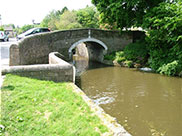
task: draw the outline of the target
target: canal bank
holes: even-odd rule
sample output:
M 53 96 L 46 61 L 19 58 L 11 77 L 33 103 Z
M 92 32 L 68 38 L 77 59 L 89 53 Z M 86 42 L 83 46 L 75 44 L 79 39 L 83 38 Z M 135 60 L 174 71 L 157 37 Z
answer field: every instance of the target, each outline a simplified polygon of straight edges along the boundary
M 77 134 L 82 135 L 96 135 L 111 136 L 109 135 L 118 136 L 132 136 L 127 132 L 125 131 L 123 127 L 116 122 L 116 120 L 109 115 L 104 112 L 99 106 L 95 104 L 73 83 L 55 83 L 51 81 L 43 81 L 19 76 L 11 75 L 7 75 L 3 84 L 2 89 L 2 112 L 1 119 L 2 123 L 0 128 L 2 134 L 19 135 L 36 135 L 36 134 L 40 135 L 44 134 L 48 135 L 52 135 L 56 134 L 61 135 L 73 135 Z M 45 124 L 43 128 L 41 128 L 41 124 Z M 50 131 L 45 131 L 48 127 Z

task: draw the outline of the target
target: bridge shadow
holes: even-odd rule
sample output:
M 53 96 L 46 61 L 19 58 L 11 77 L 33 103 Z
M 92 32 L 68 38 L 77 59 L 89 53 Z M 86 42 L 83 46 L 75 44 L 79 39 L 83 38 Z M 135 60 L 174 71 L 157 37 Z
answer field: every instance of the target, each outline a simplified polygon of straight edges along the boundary
M 107 53 L 107 48 L 105 44 L 104 45 L 104 46 L 99 43 L 96 41 L 97 42 L 93 41 L 86 41 L 81 43 L 79 42 L 78 42 L 72 45 L 70 49 L 69 50 L 70 55 L 71 57 L 75 56 L 79 56 L 87 59 L 90 61 L 93 61 L 102 62 L 105 54 Z
M 76 55 L 73 55 L 73 59 L 71 63 L 75 66 L 76 70 L 76 74 L 75 81 L 76 85 L 81 88 L 81 75 L 85 73 L 85 72 L 89 70 L 101 68 L 105 67 L 109 67 L 109 66 L 97 61 L 90 60 L 87 58 Z
M 75 66 L 76 70 L 75 84 L 79 87 L 81 88 L 82 87 L 81 76 L 83 74 L 87 71 L 89 70 L 101 68 L 105 67 L 109 67 L 109 66 L 102 63 L 104 58 L 104 56 L 107 52 L 106 48 L 105 48 L 99 43 L 92 41 L 85 41 L 87 42 L 83 42 L 73 46 L 75 47 L 73 48 L 71 54 L 72 52 L 72 64 Z

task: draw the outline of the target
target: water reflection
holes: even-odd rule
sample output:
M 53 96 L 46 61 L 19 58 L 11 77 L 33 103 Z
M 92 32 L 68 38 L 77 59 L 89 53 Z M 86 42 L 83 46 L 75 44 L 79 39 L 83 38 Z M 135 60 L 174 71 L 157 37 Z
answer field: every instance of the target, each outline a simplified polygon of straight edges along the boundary
M 150 73 L 144 73 L 131 69 L 124 68 L 118 67 L 106 67 L 94 69 L 88 69 L 88 66 L 86 71 L 81 75 L 81 87 L 90 98 L 91 98 L 105 110 L 110 115 L 117 118 L 118 122 L 124 126 L 133 136 L 182 136 L 182 79 L 178 78 L 168 77 Z

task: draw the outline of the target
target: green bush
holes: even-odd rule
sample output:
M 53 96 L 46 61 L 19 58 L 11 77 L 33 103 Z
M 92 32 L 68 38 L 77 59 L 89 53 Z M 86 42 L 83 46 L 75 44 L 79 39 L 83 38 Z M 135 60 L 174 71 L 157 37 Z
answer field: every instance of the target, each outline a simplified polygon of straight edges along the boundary
M 130 61 L 126 60 L 125 62 L 124 60 L 124 65 L 127 67 L 132 68 L 133 66 L 133 61 Z
M 173 61 L 173 62 L 166 64 L 165 64 L 161 67 L 158 69 L 158 72 L 161 74 L 168 75 L 168 76 L 172 75 L 172 76 L 176 75 L 177 72 L 178 74 L 178 61 Z
M 132 43 L 128 45 L 124 48 L 124 56 L 125 56 L 127 60 L 131 60 L 138 63 L 142 63 L 142 64 L 146 63 L 146 62 L 148 58 L 148 50 L 147 50 L 145 42 L 135 42 L 137 43 Z
M 113 60 L 111 61 L 115 60 L 115 52 L 114 52 L 110 54 L 106 54 L 104 57 L 104 60 Z
M 113 52 L 110 54 L 105 55 L 104 58 L 106 60 L 112 60 L 112 61 L 116 60 L 118 62 L 122 62 L 126 60 L 125 55 L 124 57 L 124 52 L 122 51 L 116 51 L 118 52 Z
M 0 31 L 4 31 L 4 28 L 2 27 L 0 27 Z
M 176 3 L 162 3 L 157 7 L 153 8 L 144 18 L 146 18 L 144 20 L 143 27 L 147 28 L 151 28 L 147 30 L 147 39 L 146 37 L 148 52 L 149 50 L 149 59 L 148 63 L 152 69 L 163 74 L 169 75 L 173 75 L 178 74 L 174 72 L 182 71 L 182 66 L 181 69 L 178 65 L 182 63 L 182 5 L 181 1 Z M 178 67 L 178 71 L 174 70 Z
M 119 51 L 115 53 L 115 60 L 118 62 L 122 62 L 126 60 L 125 56 L 123 51 Z
M 123 51 L 119 51 L 115 53 L 116 55 L 116 57 L 124 57 L 124 52 Z
M 117 57 L 115 60 L 118 62 L 122 62 L 126 60 L 126 58 L 124 57 Z

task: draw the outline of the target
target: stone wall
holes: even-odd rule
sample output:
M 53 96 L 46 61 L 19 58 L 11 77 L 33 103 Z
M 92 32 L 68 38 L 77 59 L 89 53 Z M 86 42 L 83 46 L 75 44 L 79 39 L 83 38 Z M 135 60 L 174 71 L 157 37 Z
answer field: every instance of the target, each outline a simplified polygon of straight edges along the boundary
M 15 66 L 20 64 L 20 57 L 19 52 L 19 48 L 17 44 L 12 44 L 9 51 L 10 53 L 9 52 L 10 57 L 9 55 L 10 60 L 9 65 L 11 66 Z
M 78 45 L 75 50 L 75 54 L 81 57 L 83 57 L 89 59 L 88 50 L 85 43 L 82 43 Z M 74 53 L 73 54 L 74 56 Z
M 118 31 L 109 31 L 97 29 L 76 29 L 74 30 L 57 31 L 46 33 L 44 33 L 28 37 L 19 42 L 16 46 L 14 45 L 10 47 L 11 52 L 10 57 L 10 66 L 19 65 L 41 64 L 45 64 L 48 63 L 48 55 L 50 52 L 54 52 L 56 51 L 60 53 L 68 60 L 69 58 L 70 49 L 75 48 L 76 45 L 83 42 L 93 42 L 97 43 L 97 46 L 100 46 L 107 51 L 104 53 L 108 52 L 108 53 L 119 50 L 123 49 L 128 44 L 133 42 L 133 32 L 125 32 L 121 33 Z
M 56 56 L 56 55 L 60 55 L 57 53 L 50 53 L 49 58 L 50 61 L 49 64 L 33 65 L 12 66 L 11 67 L 2 69 L 2 74 L 6 74 L 9 73 L 18 75 L 28 77 L 30 77 L 43 80 L 49 80 L 57 82 L 75 82 L 75 67 L 68 63 Z

